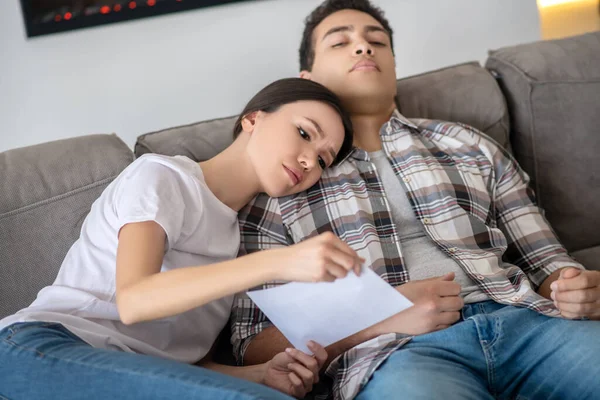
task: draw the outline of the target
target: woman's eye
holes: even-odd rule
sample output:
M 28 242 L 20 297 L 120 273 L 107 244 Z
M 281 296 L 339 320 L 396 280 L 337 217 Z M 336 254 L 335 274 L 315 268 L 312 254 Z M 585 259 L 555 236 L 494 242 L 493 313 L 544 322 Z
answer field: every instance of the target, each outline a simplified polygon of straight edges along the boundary
M 322 157 L 319 156 L 318 158 L 318 162 L 320 166 L 322 169 L 326 169 L 327 165 L 325 161 L 324 161 Z
M 338 43 L 336 44 L 335 44 L 331 47 L 336 48 L 341 47 L 345 44 L 343 43 Z
M 308 141 L 310 141 L 310 135 L 305 131 L 301 128 L 299 127 L 297 128 L 299 133 L 302 138 Z
M 373 41 L 370 43 L 377 46 L 385 46 L 385 44 L 381 42 Z

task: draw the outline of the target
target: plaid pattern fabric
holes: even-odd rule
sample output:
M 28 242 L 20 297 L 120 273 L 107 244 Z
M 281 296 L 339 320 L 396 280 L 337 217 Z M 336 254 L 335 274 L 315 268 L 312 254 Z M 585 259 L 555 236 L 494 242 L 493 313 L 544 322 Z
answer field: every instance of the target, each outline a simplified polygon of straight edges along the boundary
M 535 292 L 541 283 L 554 271 L 566 266 L 583 267 L 568 256 L 539 209 L 528 185 L 529 178 L 509 154 L 490 138 L 470 127 L 460 124 L 426 120 L 408 120 L 396 111 L 381 130 L 382 146 L 398 178 L 405 189 L 417 219 L 421 221 L 427 234 L 447 255 L 456 261 L 490 298 L 500 303 L 526 307 L 549 316 L 558 316 L 559 312 L 552 303 Z M 239 215 L 242 241 L 240 255 L 293 244 L 330 230 L 355 249 L 371 268 L 392 286 L 401 285 L 410 279 L 404 264 L 397 228 L 391 217 L 390 207 L 376 169 L 367 152 L 356 148 L 344 162 L 325 171 L 321 180 L 306 192 L 278 199 L 259 194 Z M 361 344 L 343 354 L 331 363 L 326 372 L 333 380 L 333 391 L 322 396 L 338 399 L 351 399 L 361 390 L 377 367 L 393 352 L 411 338 L 402 335 L 388 334 Z M 240 363 L 253 336 L 272 324 L 244 293 L 234 300 L 232 319 L 232 340 L 237 359 Z M 283 282 L 271 282 L 259 288 L 273 287 Z

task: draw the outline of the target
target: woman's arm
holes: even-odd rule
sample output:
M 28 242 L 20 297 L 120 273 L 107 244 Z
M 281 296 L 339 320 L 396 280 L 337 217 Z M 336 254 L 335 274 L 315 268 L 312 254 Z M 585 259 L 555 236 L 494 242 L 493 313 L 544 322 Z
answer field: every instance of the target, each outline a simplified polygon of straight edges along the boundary
M 117 255 L 116 282 L 117 304 L 122 322 L 130 324 L 162 318 L 182 313 L 215 300 L 277 278 L 273 265 L 267 261 L 268 257 L 244 257 L 211 265 L 186 267 L 160 273 L 165 249 L 166 234 L 160 225 L 152 221 L 126 224 L 120 231 Z M 249 263 L 256 264 L 254 268 L 244 268 Z
M 165 249 L 166 234 L 160 225 L 152 221 L 127 224 L 120 230 L 116 264 L 116 299 L 121 321 L 126 324 L 130 324 L 173 316 L 190 310 L 215 300 L 247 289 L 272 280 L 320 281 L 329 280 L 345 276 L 348 271 L 361 265 L 357 254 L 338 238 L 331 234 L 324 234 L 295 246 L 287 248 L 255 253 L 227 261 L 210 265 L 186 267 L 160 273 Z

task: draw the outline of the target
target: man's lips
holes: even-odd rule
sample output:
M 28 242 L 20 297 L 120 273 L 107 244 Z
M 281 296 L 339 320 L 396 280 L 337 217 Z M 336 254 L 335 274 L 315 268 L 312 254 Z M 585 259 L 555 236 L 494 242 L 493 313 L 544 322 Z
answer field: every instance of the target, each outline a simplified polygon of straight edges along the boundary
M 350 72 L 358 70 L 375 70 L 379 71 L 379 67 L 378 66 L 374 61 L 370 60 L 361 60 L 354 65 Z
M 284 168 L 290 177 L 295 186 L 296 185 L 302 181 L 302 175 L 300 172 L 293 169 L 287 168 L 289 167 L 284 166 Z

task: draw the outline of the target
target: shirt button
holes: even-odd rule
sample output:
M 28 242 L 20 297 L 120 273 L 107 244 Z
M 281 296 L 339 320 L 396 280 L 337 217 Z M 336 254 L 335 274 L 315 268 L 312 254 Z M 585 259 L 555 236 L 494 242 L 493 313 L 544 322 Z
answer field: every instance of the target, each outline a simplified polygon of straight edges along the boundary
M 427 218 L 425 218 L 421 221 L 423 221 L 423 224 L 427 225 L 431 223 L 431 219 Z
M 483 275 L 479 275 L 478 274 L 477 279 L 481 280 L 485 280 L 485 277 Z
M 516 302 L 520 300 L 521 298 L 521 296 L 515 296 L 511 298 L 511 300 Z
M 457 250 L 457 248 L 453 247 L 452 247 L 447 250 L 451 253 L 455 253 Z
M 412 180 L 408 177 L 404 177 L 406 178 L 403 178 L 403 181 L 406 183 L 408 183 Z

